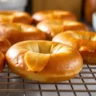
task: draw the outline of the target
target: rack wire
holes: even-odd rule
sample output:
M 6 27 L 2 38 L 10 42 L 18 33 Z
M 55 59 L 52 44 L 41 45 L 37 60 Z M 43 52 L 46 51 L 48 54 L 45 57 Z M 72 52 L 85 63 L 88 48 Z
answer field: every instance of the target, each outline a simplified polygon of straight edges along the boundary
M 7 66 L 5 68 L 3 72 L 1 73 L 0 74 L 0 96 L 82 96 L 80 95 L 85 96 L 96 96 L 96 66 L 93 66 L 85 64 L 82 70 L 79 75 L 72 79 L 68 81 L 65 81 L 57 83 L 41 83 L 36 81 L 32 81 L 24 79 L 15 74 L 11 72 Z

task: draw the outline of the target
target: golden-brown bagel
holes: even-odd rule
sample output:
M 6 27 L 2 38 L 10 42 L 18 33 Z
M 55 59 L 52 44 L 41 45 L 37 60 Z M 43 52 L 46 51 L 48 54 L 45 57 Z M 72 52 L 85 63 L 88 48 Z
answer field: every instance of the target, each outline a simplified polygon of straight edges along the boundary
M 16 22 L 28 24 L 31 24 L 32 20 L 32 18 L 29 14 L 25 12 L 15 11 L 0 11 L 0 22 L 8 22 L 9 23 Z
M 1 37 L 0 38 L 0 51 L 4 53 L 5 54 L 10 47 L 11 45 L 12 44 L 8 41 L 10 40 L 5 39 L 7 38 Z
M 84 30 L 82 31 L 86 30 L 84 31 L 88 30 L 88 29 L 85 24 L 75 21 L 63 20 L 57 20 L 53 19 L 55 20 L 46 20 L 41 22 L 37 24 L 37 28 L 44 32 L 48 35 L 48 38 L 52 38 L 56 35 L 61 32 L 71 30 L 80 31 Z
M 1 51 L 0 52 L 0 72 L 3 70 L 4 66 L 5 57 Z
M 6 56 L 8 63 L 8 64 L 12 71 L 25 78 L 32 80 L 37 80 L 43 82 L 57 82 L 70 79 L 77 75 L 81 70 L 82 69 L 83 61 L 81 56 L 78 51 L 66 45 L 59 43 L 49 41 L 37 40 L 39 41 L 33 40 L 29 40 L 31 41 L 25 41 L 17 43 L 14 45 L 7 51 Z
M 73 47 L 78 50 L 81 54 L 85 62 L 85 63 L 92 64 L 96 64 L 96 33 L 95 32 L 91 32 L 81 31 L 83 32 L 75 31 L 65 31 L 67 32 L 63 32 L 57 35 L 53 38 L 53 41 L 58 42 L 69 45 L 69 46 Z
M 45 33 L 42 32 L 35 27 L 30 25 L 18 23 L 11 23 L 4 22 L 0 23 L 0 36 L 2 36 L 8 39 L 11 43 L 12 44 L 22 41 L 27 40 L 41 40 L 46 39 L 46 37 Z
M 10 41 L 5 38 L 0 36 L 0 73 L 3 69 L 5 64 L 4 60 L 5 62 L 5 56 L 4 56 L 7 51 L 11 46 L 11 43 L 9 42 Z
M 36 25 L 37 23 L 42 21 L 44 20 L 53 19 L 69 20 L 76 21 L 77 19 L 75 15 L 75 14 L 72 13 L 68 11 L 58 10 L 45 10 L 47 11 L 42 11 L 34 13 L 32 17 L 33 19 L 33 23 L 34 21 Z

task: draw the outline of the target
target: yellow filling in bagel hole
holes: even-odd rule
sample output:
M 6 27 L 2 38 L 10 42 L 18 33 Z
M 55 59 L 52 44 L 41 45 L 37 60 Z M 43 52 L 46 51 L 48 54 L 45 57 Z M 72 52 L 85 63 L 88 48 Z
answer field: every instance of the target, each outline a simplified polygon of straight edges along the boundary
M 26 64 L 29 69 L 30 70 L 36 73 L 37 72 L 39 72 L 43 70 L 48 63 L 48 62 L 52 55 L 57 54 L 58 55 L 60 53 L 69 54 L 71 49 L 69 46 L 65 46 L 65 47 L 61 44 L 57 44 L 59 43 L 52 45 L 50 42 L 49 45 L 47 41 L 47 43 L 39 42 L 41 43 L 35 43 L 29 44 L 31 45 L 26 48 L 30 51 L 27 51 L 24 56 L 24 60 Z M 33 46 L 35 47 L 30 47 Z M 45 47 L 42 47 L 43 46 Z
M 29 51 L 27 52 L 26 52 L 24 57 L 25 61 L 25 62 L 30 70 L 35 72 L 39 72 L 43 70 L 43 69 L 46 65 L 48 62 L 50 58 L 50 54 L 46 54 L 46 55 L 41 53 L 31 52 L 33 51 Z

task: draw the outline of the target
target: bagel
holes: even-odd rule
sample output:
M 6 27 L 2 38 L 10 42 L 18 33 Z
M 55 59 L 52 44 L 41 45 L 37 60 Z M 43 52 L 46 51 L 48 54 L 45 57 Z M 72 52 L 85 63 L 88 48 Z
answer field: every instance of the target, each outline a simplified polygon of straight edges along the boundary
M 9 42 L 10 41 L 3 37 L 0 37 L 0 51 L 5 54 L 10 47 L 11 47 L 11 43 Z
M 3 37 L 0 37 L 0 71 L 1 73 L 3 69 L 5 64 L 5 56 L 4 56 L 9 48 L 11 47 L 11 43 L 9 42 L 10 41 Z
M 8 63 L 9 68 L 14 72 L 19 75 L 25 78 L 32 80 L 36 80 L 42 82 L 57 82 L 65 80 L 68 80 L 72 78 L 78 74 L 81 71 L 83 63 L 82 61 L 83 61 L 81 56 L 78 51 L 66 45 L 59 43 L 49 41 L 37 40 L 39 41 L 33 40 L 27 40 L 29 41 L 25 41 L 17 43 L 12 46 L 9 49 L 6 54 L 6 58 Z
M 53 19 L 58 19 L 65 20 L 69 20 L 76 21 L 77 19 L 75 15 L 75 14 L 72 13 L 68 11 L 58 10 L 47 10 L 45 11 L 40 11 L 33 14 L 32 19 L 33 17 L 33 22 L 36 24 L 44 20 Z
M 8 39 L 11 43 L 12 44 L 22 41 L 27 40 L 38 40 L 41 39 L 39 40 L 46 39 L 46 37 L 45 33 L 42 32 L 35 27 L 30 25 L 18 23 L 11 23 L 4 22 L 0 23 L 0 36 L 4 36 L 3 37 Z
M 1 73 L 4 67 L 4 65 L 5 57 L 1 51 L 0 52 L 0 71 Z
M 75 21 L 63 20 L 46 20 L 44 21 L 43 21 L 37 24 L 37 28 L 42 31 L 46 33 L 49 39 L 54 37 L 56 35 L 61 32 L 71 30 L 80 31 L 84 30 L 82 31 L 86 30 L 84 31 L 88 30 L 88 29 L 85 24 Z
M 70 46 L 78 50 L 82 56 L 85 63 L 90 64 L 96 64 L 96 33 L 95 32 L 91 32 L 83 31 L 82 32 L 76 31 L 65 31 L 67 32 L 63 32 L 55 36 L 52 41 L 58 42 L 69 45 Z
M 6 22 L 11 23 L 16 22 L 28 24 L 31 24 L 32 20 L 32 18 L 29 14 L 25 12 L 15 11 L 0 11 L 0 22 Z

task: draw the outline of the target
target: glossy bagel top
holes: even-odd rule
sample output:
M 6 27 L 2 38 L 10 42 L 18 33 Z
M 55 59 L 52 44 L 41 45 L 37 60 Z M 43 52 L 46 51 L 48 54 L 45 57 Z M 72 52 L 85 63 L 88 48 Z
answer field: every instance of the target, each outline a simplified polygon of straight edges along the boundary
M 31 16 L 27 13 L 26 12 L 14 11 L 2 11 L 4 10 L 0 11 L 0 22 L 10 22 L 8 23 L 16 22 L 20 23 L 31 24 L 32 20 Z
M 54 42 L 48 41 L 39 41 L 41 40 L 36 41 L 32 40 L 34 41 L 25 41 L 18 43 L 14 45 L 7 51 L 6 56 L 8 63 L 12 71 L 25 78 L 33 80 L 37 80 L 43 82 L 58 82 L 64 80 L 69 80 L 69 79 L 74 77 L 75 76 L 81 71 L 83 63 L 82 60 L 81 55 L 74 49 L 66 45 Z
M 46 39 L 46 37 L 45 33 L 42 32 L 34 26 L 26 24 L 18 23 L 11 23 L 4 22 L 0 23 L 0 36 L 2 36 L 8 39 L 11 43 L 12 44 L 22 41 L 27 40 L 41 40 Z
M 34 22 L 37 23 L 38 23 L 44 20 L 53 19 L 67 20 L 69 20 L 76 21 L 77 19 L 75 15 L 75 14 L 72 13 L 68 11 L 58 10 L 44 10 L 46 11 L 41 11 L 34 13 L 32 17 Z

